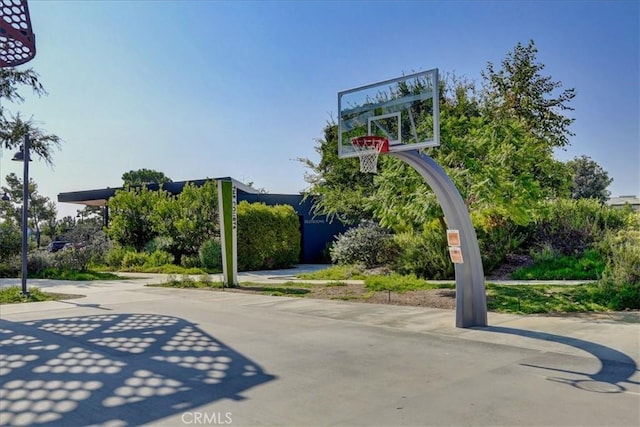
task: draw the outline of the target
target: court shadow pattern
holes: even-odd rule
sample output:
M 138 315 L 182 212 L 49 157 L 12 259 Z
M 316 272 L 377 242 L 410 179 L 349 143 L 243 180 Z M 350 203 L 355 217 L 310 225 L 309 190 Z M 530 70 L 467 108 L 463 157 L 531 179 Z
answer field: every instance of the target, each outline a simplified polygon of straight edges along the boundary
M 254 362 L 201 330 L 195 325 L 178 317 L 150 314 L 103 314 L 97 315 L 22 322 L 0 321 L 0 425 L 19 426 L 101 425 L 110 427 L 140 425 L 223 399 L 243 400 L 242 392 L 275 379 Z

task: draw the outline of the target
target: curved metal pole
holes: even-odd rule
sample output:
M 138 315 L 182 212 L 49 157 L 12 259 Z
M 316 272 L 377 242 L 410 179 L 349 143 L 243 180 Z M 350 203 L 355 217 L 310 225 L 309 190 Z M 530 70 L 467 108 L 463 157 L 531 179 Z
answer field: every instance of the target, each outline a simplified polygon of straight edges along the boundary
M 433 190 L 444 212 L 448 228 L 459 230 L 464 263 L 455 265 L 456 291 L 456 327 L 464 328 L 475 326 L 487 326 L 487 319 L 486 296 L 483 267 L 475 230 L 471 222 L 469 214 L 459 192 L 444 170 L 429 156 L 418 150 L 411 150 L 407 151 L 391 152 L 389 154 L 409 164 L 419 173 Z

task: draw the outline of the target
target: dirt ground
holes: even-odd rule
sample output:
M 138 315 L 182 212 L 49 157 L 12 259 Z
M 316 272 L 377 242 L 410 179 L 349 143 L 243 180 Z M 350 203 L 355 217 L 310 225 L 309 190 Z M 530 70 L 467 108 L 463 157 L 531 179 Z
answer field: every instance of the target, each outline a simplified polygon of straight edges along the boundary
M 455 309 L 455 290 L 449 289 L 442 289 L 415 291 L 409 291 L 401 293 L 383 291 L 375 292 L 367 290 L 362 284 L 348 284 L 343 286 L 320 286 L 312 290 L 308 297 L 323 299 L 334 299 L 367 302 L 368 303 L 419 306 L 447 309 Z
M 371 303 L 400 305 L 417 306 L 445 309 L 455 309 L 456 304 L 455 297 L 455 289 L 440 289 L 416 291 L 409 291 L 402 293 L 381 291 L 375 292 L 365 289 L 363 285 L 353 284 L 349 284 L 342 286 L 319 286 L 305 296 L 314 298 L 347 300 Z M 533 261 L 529 255 L 510 255 L 506 258 L 505 263 L 492 273 L 486 280 L 499 280 L 510 279 L 510 274 L 517 269 L 527 265 L 531 265 Z M 374 270 L 369 273 L 376 273 Z
M 342 283 L 338 284 L 319 284 L 310 288 L 304 287 L 296 288 L 294 284 L 290 283 L 286 286 L 274 284 L 268 292 L 261 287 L 242 286 L 234 289 L 228 288 L 224 291 L 293 296 L 303 296 L 307 298 L 338 300 L 383 304 L 418 306 L 446 309 L 455 309 L 455 289 L 444 289 L 409 291 L 403 293 L 382 291 L 378 292 L 367 290 L 363 284 Z

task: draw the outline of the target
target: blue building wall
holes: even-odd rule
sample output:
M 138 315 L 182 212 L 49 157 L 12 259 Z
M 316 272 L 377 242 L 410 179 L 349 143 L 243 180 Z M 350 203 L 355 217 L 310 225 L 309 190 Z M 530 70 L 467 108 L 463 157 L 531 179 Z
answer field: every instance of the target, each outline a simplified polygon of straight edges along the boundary
M 256 194 L 248 193 L 238 190 L 238 202 L 245 200 L 250 203 L 261 202 L 267 205 L 288 205 L 292 206 L 299 216 L 301 236 L 302 235 L 300 261 L 303 263 L 316 263 L 323 262 L 323 252 L 336 236 L 347 229 L 340 221 L 336 220 L 329 222 L 326 216 L 314 216 L 311 211 L 314 202 L 310 196 L 304 201 L 302 195 L 270 194 Z

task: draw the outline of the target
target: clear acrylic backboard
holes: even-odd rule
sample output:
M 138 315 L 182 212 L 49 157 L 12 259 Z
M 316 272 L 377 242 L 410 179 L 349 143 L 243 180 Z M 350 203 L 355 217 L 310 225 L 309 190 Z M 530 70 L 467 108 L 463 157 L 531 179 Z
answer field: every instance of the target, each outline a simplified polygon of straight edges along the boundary
M 434 69 L 339 92 L 338 96 L 339 118 L 339 136 L 338 153 L 340 158 L 359 156 L 351 143 L 351 139 L 367 135 L 388 138 L 390 152 L 439 146 L 439 116 L 438 93 L 439 89 L 438 70 Z

